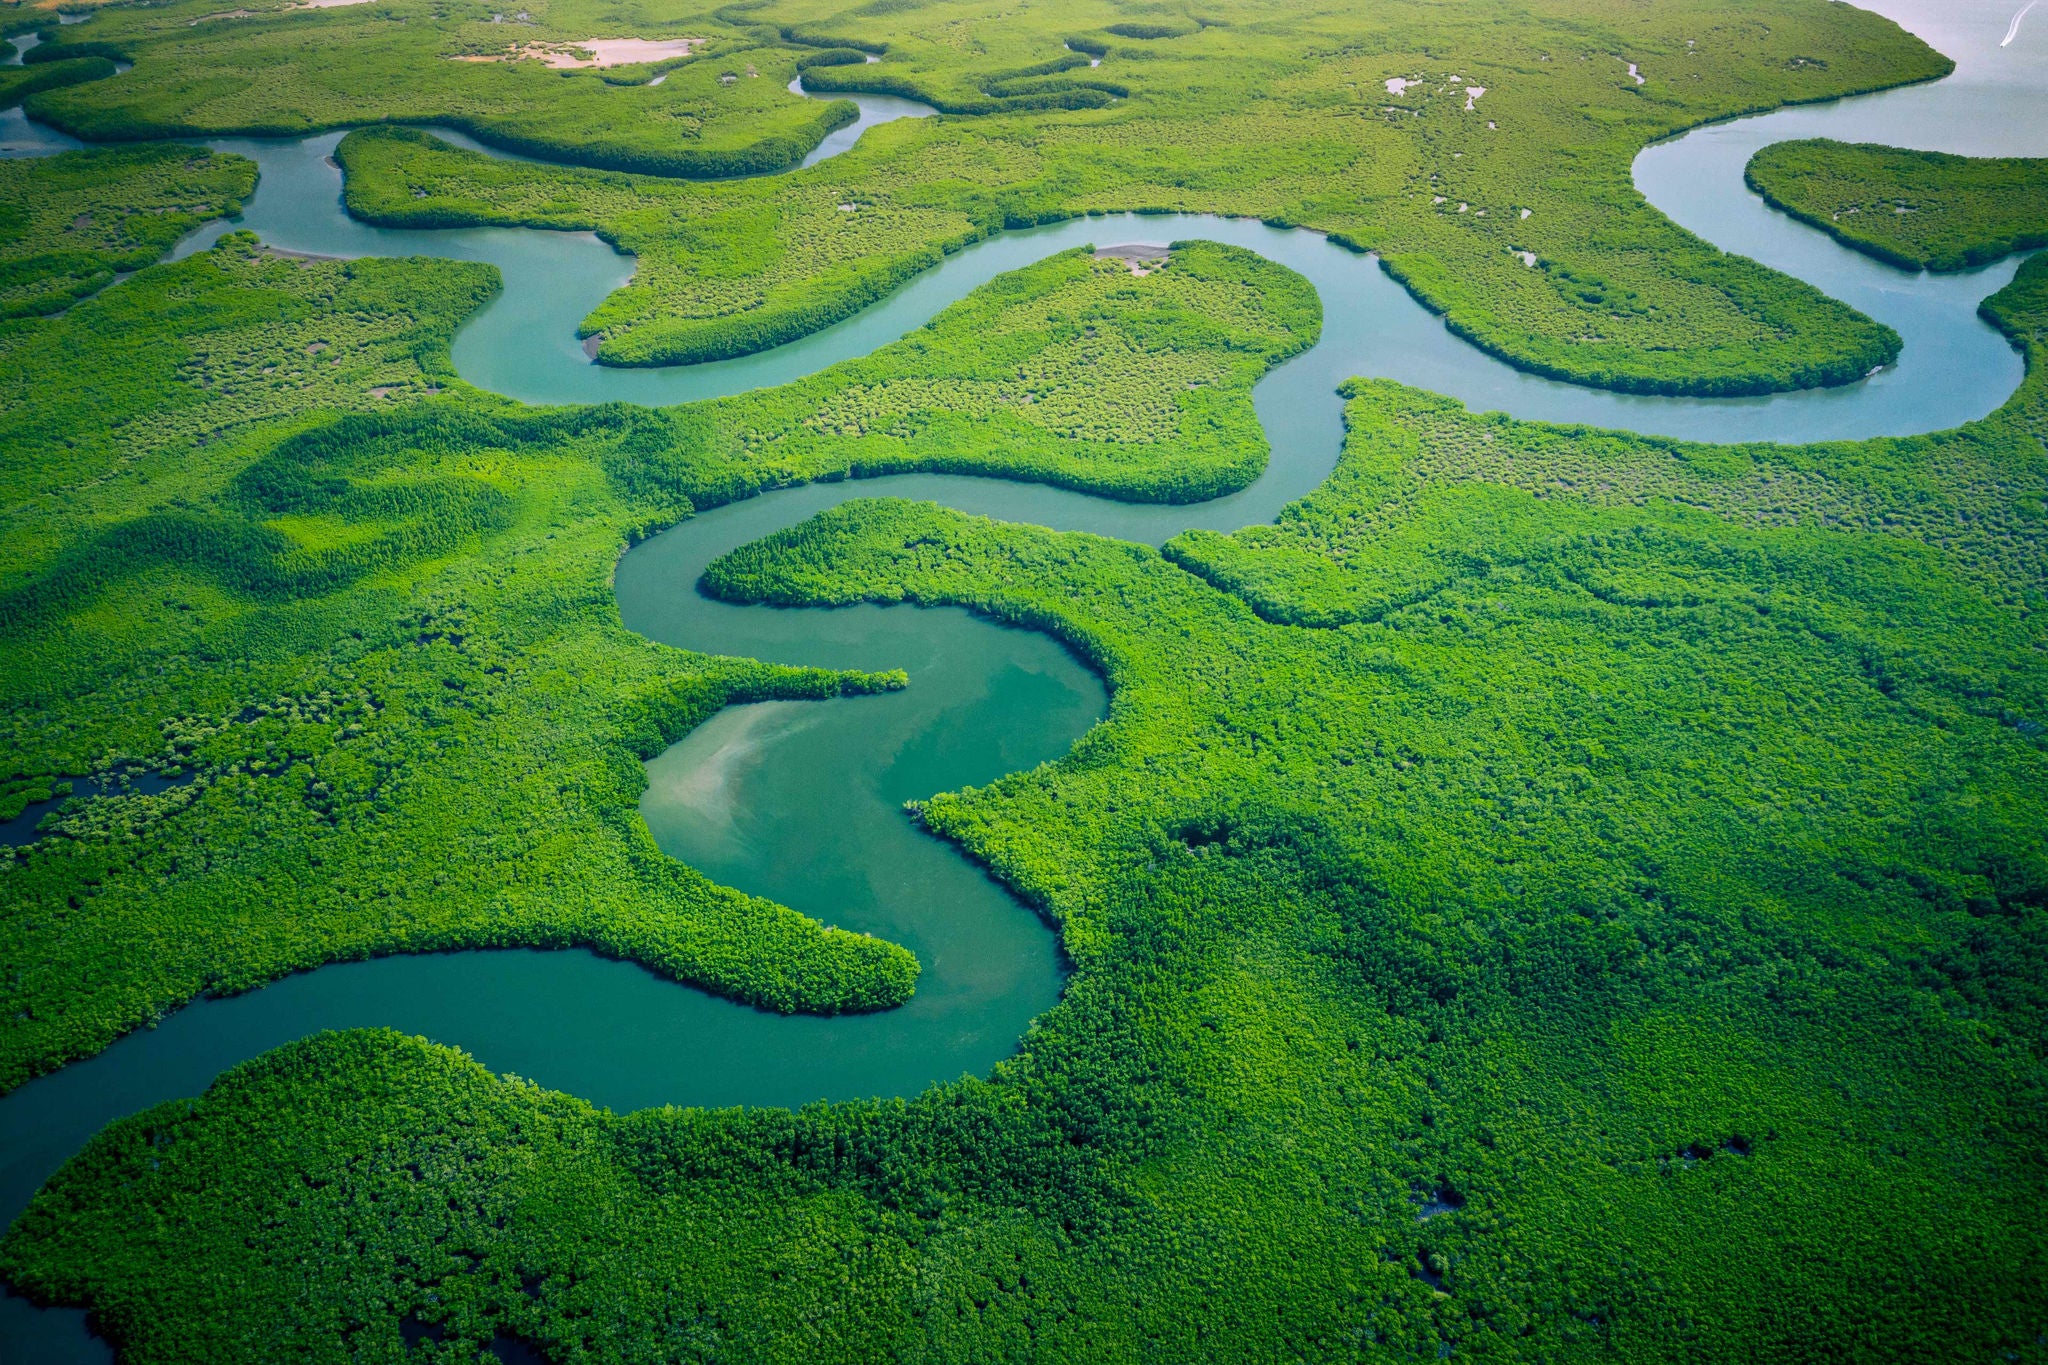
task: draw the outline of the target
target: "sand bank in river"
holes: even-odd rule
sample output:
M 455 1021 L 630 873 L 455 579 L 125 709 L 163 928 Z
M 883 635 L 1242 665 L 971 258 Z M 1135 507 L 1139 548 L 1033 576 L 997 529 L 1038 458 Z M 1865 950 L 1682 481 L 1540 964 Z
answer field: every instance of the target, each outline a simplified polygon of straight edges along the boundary
M 204 15 L 189 21 L 191 26 L 210 21 L 228 19 L 237 19 L 296 11 L 333 8 L 365 3 L 370 0 L 301 0 L 301 2 L 283 6 L 280 10 L 266 11 L 254 11 L 241 8 Z
M 650 63 L 688 56 L 694 49 L 707 43 L 709 39 L 689 38 L 666 40 L 620 38 L 581 40 L 571 43 L 528 43 L 501 54 L 458 56 L 455 60 L 478 62 L 537 60 L 557 69 L 599 68 Z M 357 3 L 361 0 L 327 0 L 328 3 Z

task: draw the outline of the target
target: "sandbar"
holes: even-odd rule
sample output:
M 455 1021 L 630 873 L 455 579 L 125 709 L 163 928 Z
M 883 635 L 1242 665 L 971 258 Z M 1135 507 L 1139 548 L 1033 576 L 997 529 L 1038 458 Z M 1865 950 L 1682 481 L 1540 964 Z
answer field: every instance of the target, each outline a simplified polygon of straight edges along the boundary
M 300 0 L 300 2 L 287 5 L 273 11 L 254 11 L 243 8 L 204 15 L 189 21 L 190 27 L 213 20 L 238 19 L 299 11 L 342 7 L 365 3 L 370 0 Z
M 552 68 L 561 69 L 602 68 L 658 62 L 687 56 L 710 40 L 699 38 L 664 40 L 619 38 L 582 40 L 554 44 L 528 43 L 501 54 L 474 54 L 459 56 L 454 60 L 474 62 L 537 60 Z M 327 0 L 328 3 L 358 3 L 362 0 Z
M 1123 260 L 1134 276 L 1143 277 L 1164 264 L 1170 257 L 1169 247 L 1147 244 L 1123 244 L 1098 248 L 1093 254 L 1093 258 L 1098 260 L 1111 259 Z

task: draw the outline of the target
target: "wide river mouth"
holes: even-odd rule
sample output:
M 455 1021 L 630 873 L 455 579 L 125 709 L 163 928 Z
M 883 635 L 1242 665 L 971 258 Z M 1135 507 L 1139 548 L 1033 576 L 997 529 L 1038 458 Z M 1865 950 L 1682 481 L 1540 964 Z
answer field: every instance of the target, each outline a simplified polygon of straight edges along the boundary
M 2001 48 L 2017 0 L 1880 0 L 1872 4 L 1959 62 L 1948 80 L 1704 127 L 1645 150 L 1635 163 L 1636 184 L 1656 207 L 1711 242 L 1791 273 L 1898 329 L 1906 344 L 1900 362 L 1853 386 L 1749 399 L 1676 399 L 1606 393 L 1527 375 L 1463 343 L 1366 258 L 1308 232 L 1198 215 L 1109 215 L 998 235 L 965 249 L 864 313 L 788 346 L 731 362 L 666 370 L 618 370 L 588 363 L 573 329 L 633 266 L 593 236 L 508 229 L 401 231 L 367 227 L 342 212 L 333 134 L 299 141 L 211 140 L 259 162 L 263 179 L 239 223 L 206 228 L 178 248 L 184 255 L 241 226 L 279 247 L 336 255 L 433 255 L 495 263 L 507 287 L 458 333 L 454 362 L 470 383 L 531 402 L 684 402 L 786 382 L 892 342 L 986 280 L 1072 246 L 1204 238 L 1244 245 L 1300 272 L 1319 290 L 1326 314 L 1320 344 L 1266 376 L 1253 397 L 1274 453 L 1265 475 L 1239 494 L 1192 506 L 1133 505 L 1003 480 L 915 475 L 791 488 L 703 514 L 637 547 L 620 562 L 616 591 L 625 624 L 665 644 L 780 662 L 909 670 L 911 688 L 883 697 L 728 708 L 651 763 L 642 810 L 662 849 L 723 882 L 913 948 L 926 968 L 910 1005 L 877 1015 L 823 1019 L 757 1012 L 583 951 L 487 951 L 395 956 L 307 972 L 233 999 L 201 1001 L 83 1061 L 0 1097 L 0 1221 L 11 1220 L 41 1182 L 107 1122 L 167 1099 L 198 1094 L 220 1070 L 317 1029 L 383 1025 L 464 1048 L 486 1064 L 622 1111 L 654 1104 L 767 1105 L 904 1093 L 996 1065 L 1062 989 L 1058 945 L 1040 919 L 943 843 L 913 829 L 900 804 L 1059 758 L 1107 708 L 1102 682 L 1052 641 L 951 610 L 782 611 L 715 603 L 695 592 L 696 575 L 714 557 L 852 497 L 904 496 L 1019 521 L 1157 544 L 1190 526 L 1226 530 L 1266 521 L 1328 476 L 1342 436 L 1337 384 L 1354 375 L 1392 378 L 1516 416 L 1718 441 L 1851 439 L 1949 428 L 1998 408 L 2021 380 L 2021 357 L 1975 313 L 1978 302 L 2011 279 L 2015 260 L 1945 278 L 1894 271 L 1766 208 L 1740 180 L 1748 155 L 1767 143 L 1812 135 L 1986 155 L 2048 155 L 2048 23 L 2037 13 Z M 0 1298 L 0 1340 L 10 1361 L 106 1360 L 75 1312 L 43 1312 Z M 0 115 L 6 154 L 42 154 L 80 144 L 25 121 L 17 108 Z M 846 150 L 867 126 L 911 113 L 863 102 L 863 119 L 805 163 Z

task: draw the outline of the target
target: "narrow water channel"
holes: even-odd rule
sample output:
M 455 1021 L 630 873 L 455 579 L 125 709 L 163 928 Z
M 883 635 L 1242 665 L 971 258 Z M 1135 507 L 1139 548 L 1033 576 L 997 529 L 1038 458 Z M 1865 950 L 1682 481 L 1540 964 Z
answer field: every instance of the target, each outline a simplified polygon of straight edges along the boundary
M 1267 474 L 1241 494 L 1188 508 L 1132 505 L 1000 480 L 913 475 L 785 490 L 702 515 L 638 547 L 619 564 L 617 598 L 628 626 L 676 646 L 792 662 L 910 670 L 912 687 L 885 698 L 730 708 L 651 763 L 643 812 L 663 848 L 722 881 L 912 947 L 926 970 L 906 1008 L 852 1019 L 789 1018 L 749 1010 L 583 952 L 480 952 L 398 957 L 324 968 L 233 999 L 200 1002 L 78 1064 L 0 1097 L 0 1220 L 10 1219 L 44 1178 L 106 1122 L 168 1098 L 197 1094 L 221 1068 L 320 1028 L 384 1024 L 466 1048 L 485 1063 L 623 1110 L 659 1103 L 793 1105 L 810 1099 L 905 1093 L 997 1062 L 1059 993 L 1057 946 L 1037 919 L 945 845 L 913 830 L 899 803 L 1057 758 L 1104 710 L 1102 684 L 1051 641 L 954 612 L 872 607 L 802 613 L 714 604 L 693 589 L 709 559 L 852 497 L 898 495 L 1028 522 L 1157 544 L 1188 526 L 1225 530 L 1265 521 L 1328 475 L 1341 437 L 1336 384 L 1353 375 L 1387 376 L 1515 415 L 1714 440 L 1812 441 L 1941 429 L 1991 412 L 2020 381 L 2020 358 L 1974 313 L 1978 301 L 2010 280 L 2014 261 L 1943 279 L 1890 270 L 1764 207 L 1740 182 L 1748 153 L 1769 141 L 1821 135 L 1982 154 L 2048 154 L 2048 24 L 2026 29 L 2001 49 L 2011 4 L 1876 0 L 1872 3 L 1959 60 L 1958 73 L 1943 82 L 1715 125 L 1645 150 L 1634 173 L 1649 201 L 1707 239 L 1795 274 L 1899 329 L 1907 344 L 1899 365 L 1846 388 L 1741 400 L 1684 400 L 1609 394 L 1528 376 L 1461 343 L 1365 258 L 1309 233 L 1194 215 L 1098 217 L 998 236 L 970 246 L 865 313 L 787 347 L 732 362 L 667 370 L 616 370 L 587 363 L 573 328 L 633 267 L 592 235 L 513 230 L 393 231 L 352 222 L 341 210 L 332 135 L 295 142 L 223 139 L 209 144 L 257 159 L 263 178 L 239 224 L 281 247 L 339 255 L 437 255 L 497 264 L 507 288 L 458 334 L 454 361 L 471 383 L 528 401 L 676 403 L 785 382 L 890 343 L 988 279 L 1069 246 L 1203 237 L 1245 245 L 1306 275 L 1325 303 L 1320 345 L 1266 377 L 1253 396 L 1274 452 Z M 105 1360 L 76 1314 L 40 1313 L 0 1299 L 0 1343 L 10 1361 Z M 0 119 L 0 155 L 35 155 L 78 145 L 9 111 Z M 864 102 L 863 119 L 804 163 L 845 151 L 871 123 L 915 113 Z M 224 224 L 188 239 L 180 255 L 210 244 Z M 1672 75 L 1643 62 L 1647 82 Z

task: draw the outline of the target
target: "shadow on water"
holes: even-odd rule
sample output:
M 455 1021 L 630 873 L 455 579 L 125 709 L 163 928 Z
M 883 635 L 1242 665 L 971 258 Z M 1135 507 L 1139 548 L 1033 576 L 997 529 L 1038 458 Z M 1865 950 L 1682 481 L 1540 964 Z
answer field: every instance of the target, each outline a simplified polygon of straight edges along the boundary
M 41 157 L 79 148 L 85 144 L 62 133 L 27 120 L 20 105 L 0 110 L 0 159 L 11 159 Z M 5 41 L 7 54 L 0 66 L 19 66 L 27 52 L 42 42 L 39 32 L 16 36 Z
M 198 774 L 191 772 L 170 776 L 144 771 L 121 771 L 98 777 L 63 777 L 51 779 L 53 794 L 47 799 L 31 801 L 18 817 L 0 822 L 0 847 L 18 847 L 34 842 L 40 835 L 38 828 L 42 821 L 69 801 L 111 796 L 154 795 L 191 782 Z
M 970 512 L 1156 544 L 1192 525 L 1224 530 L 1264 521 L 1326 477 L 1342 439 L 1336 384 L 1353 375 L 1386 376 L 1516 415 L 1699 438 L 1806 441 L 1941 429 L 1987 413 L 2007 397 L 2022 375 L 2018 356 L 1974 314 L 1977 301 L 2010 279 L 2014 261 L 1939 280 L 1885 268 L 1765 208 L 1740 182 L 1748 152 L 1766 142 L 1815 134 L 1963 151 L 2040 154 L 2048 137 L 2042 34 L 2031 28 L 2001 52 L 2006 6 L 1873 0 L 1959 60 L 1944 82 L 1704 128 L 1641 153 L 1636 182 L 1655 205 L 1711 241 L 1796 274 L 1896 327 L 1908 342 L 1899 366 L 1843 389 L 1740 400 L 1663 399 L 1603 393 L 1525 375 L 1462 344 L 1365 258 L 1309 233 L 1209 217 L 1112 215 L 999 235 L 961 251 L 870 310 L 804 340 L 743 360 L 672 370 L 616 370 L 587 363 L 574 326 L 633 266 L 591 235 L 495 229 L 413 232 L 369 228 L 342 213 L 333 135 L 299 141 L 216 140 L 259 161 L 263 179 L 240 222 L 280 247 L 344 256 L 424 254 L 488 261 L 505 273 L 506 290 L 458 334 L 454 358 L 465 379 L 530 402 L 680 402 L 786 382 L 893 341 L 984 281 L 1072 245 L 1204 237 L 1246 245 L 1306 275 L 1326 305 L 1323 341 L 1265 378 L 1253 396 L 1275 454 L 1263 478 L 1239 494 L 1189 508 L 1129 505 L 1003 480 L 913 475 L 788 489 L 704 514 L 638 547 L 618 565 L 622 619 L 651 638 L 691 648 L 793 662 L 910 670 L 912 687 L 886 697 L 728 708 L 651 763 L 642 810 L 662 847 L 720 880 L 912 947 L 927 969 L 910 1004 L 885 1014 L 828 1019 L 776 1016 L 734 1005 L 587 952 L 494 951 L 403 956 L 325 967 L 232 999 L 201 1001 L 77 1064 L 0 1097 L 0 1218 L 12 1218 L 39 1184 L 104 1123 L 169 1098 L 198 1094 L 221 1069 L 316 1029 L 383 1025 L 469 1048 L 485 1063 L 624 1111 L 659 1103 L 793 1105 L 815 1098 L 906 1093 L 996 1063 L 1060 990 L 1057 947 L 1033 915 L 949 848 L 912 828 L 899 803 L 1057 758 L 1105 709 L 1102 683 L 1052 641 L 948 610 L 870 607 L 795 613 L 709 602 L 693 586 L 709 559 L 855 496 L 928 498 Z M 0 1338 L 11 1361 L 105 1360 L 75 1311 L 43 1312 L 0 1298 Z M 11 112 L 0 125 L 6 155 L 41 155 L 76 144 Z M 863 121 L 829 138 L 806 164 L 843 151 L 872 123 L 915 114 L 863 98 Z M 229 225 L 212 225 L 179 247 L 180 255 L 208 246 Z M 505 1337 L 492 1348 L 505 1360 L 531 1348 Z M 1439 1195 L 1418 1216 L 1456 1208 Z

